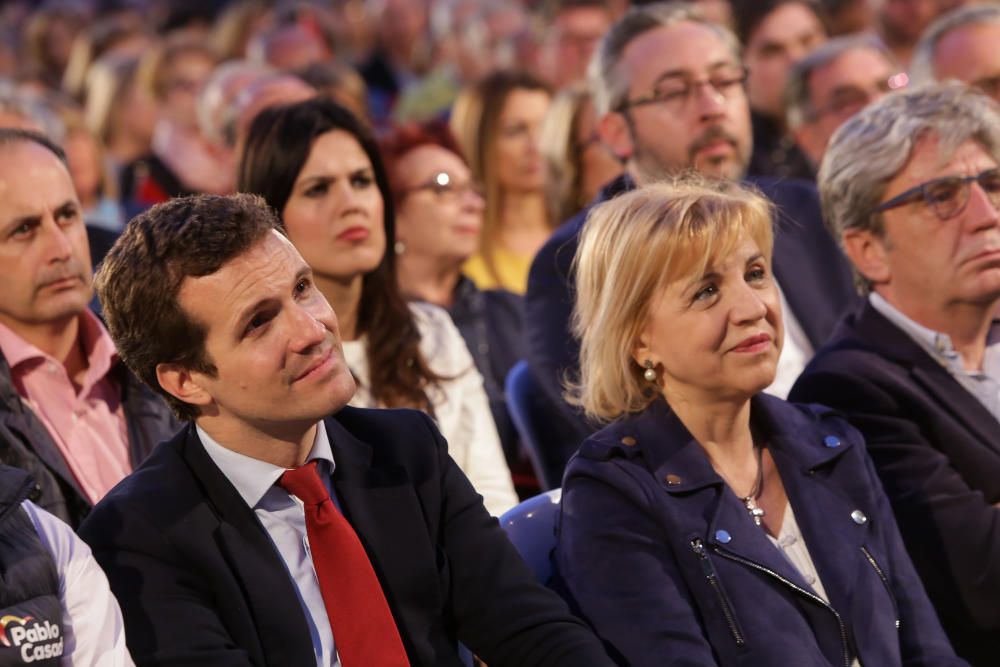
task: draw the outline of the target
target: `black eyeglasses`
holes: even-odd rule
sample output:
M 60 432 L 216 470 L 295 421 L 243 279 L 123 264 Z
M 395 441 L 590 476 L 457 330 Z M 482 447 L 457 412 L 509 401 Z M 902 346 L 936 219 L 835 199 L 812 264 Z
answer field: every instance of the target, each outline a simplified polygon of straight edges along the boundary
M 706 80 L 695 80 L 688 75 L 676 74 L 662 77 L 651 94 L 631 100 L 625 100 L 615 108 L 615 111 L 622 112 L 634 107 L 653 104 L 662 105 L 676 112 L 683 111 L 701 88 L 705 85 L 709 86 L 714 93 L 724 99 L 728 99 L 738 91 L 742 92 L 748 77 L 747 67 L 736 65 L 729 65 L 718 68 Z
M 482 193 L 479 187 L 471 181 L 459 182 L 448 173 L 443 171 L 436 174 L 428 181 L 405 190 L 399 193 L 400 200 L 409 194 L 418 191 L 429 191 L 443 199 L 454 200 L 469 192 L 482 197 Z
M 991 168 L 978 174 L 964 177 L 956 176 L 933 179 L 909 189 L 876 207 L 873 212 L 882 212 L 921 200 L 942 220 L 953 218 L 962 212 L 968 204 L 972 182 L 977 182 L 994 207 L 1000 208 L 1000 168 Z

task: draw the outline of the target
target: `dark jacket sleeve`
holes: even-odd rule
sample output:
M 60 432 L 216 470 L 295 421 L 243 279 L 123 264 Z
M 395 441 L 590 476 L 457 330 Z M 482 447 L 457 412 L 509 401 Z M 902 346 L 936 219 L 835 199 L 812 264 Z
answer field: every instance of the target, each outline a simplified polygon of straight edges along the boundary
M 584 624 L 570 614 L 566 605 L 558 596 L 538 583 L 494 518 L 487 513 L 480 497 L 448 454 L 445 443 L 428 418 L 423 418 L 437 445 L 442 473 L 441 543 L 444 547 L 451 570 L 451 611 L 456 620 L 459 639 L 491 667 L 512 667 L 607 666 L 611 665 L 598 640 Z
M 90 546 L 95 557 L 107 574 L 111 588 L 121 607 L 125 623 L 128 648 L 138 667 L 193 667 L 205 665 L 216 667 L 250 667 L 254 664 L 245 651 L 239 649 L 223 625 L 217 611 L 219 600 L 209 598 L 198 568 L 180 565 L 185 561 L 170 542 L 170 538 L 134 506 L 123 512 L 120 505 L 102 503 L 81 527 L 80 534 Z M 242 596 L 234 593 L 232 604 L 238 604 Z
M 571 266 L 577 247 L 580 220 L 578 216 L 557 230 L 535 257 L 529 275 L 525 301 L 525 339 L 531 374 L 542 390 L 546 409 L 551 416 L 546 425 L 546 431 L 542 436 L 549 449 L 542 455 L 550 464 L 552 478 L 560 480 L 566 463 L 584 439 L 594 431 L 580 412 L 568 404 L 563 397 L 565 379 L 576 375 L 578 370 L 579 342 L 569 331 L 574 301 L 572 294 Z
M 619 665 L 635 667 L 661 667 L 666 664 L 678 667 L 705 667 L 717 664 L 713 651 L 700 627 L 698 613 L 667 543 L 662 527 L 655 519 L 653 506 L 643 489 L 643 481 L 632 477 L 632 472 L 607 461 L 592 461 L 578 456 L 570 463 L 564 483 L 557 555 L 559 571 L 575 606 L 607 645 L 609 653 Z
M 1000 510 L 967 483 L 920 425 L 914 411 L 920 409 L 916 401 L 906 402 L 907 387 L 883 386 L 855 369 L 853 363 L 841 364 L 838 370 L 829 363 L 806 371 L 793 388 L 790 401 L 825 403 L 840 411 L 864 434 L 868 449 L 889 498 L 910 555 L 930 595 L 941 611 L 964 607 L 978 627 L 1000 631 Z

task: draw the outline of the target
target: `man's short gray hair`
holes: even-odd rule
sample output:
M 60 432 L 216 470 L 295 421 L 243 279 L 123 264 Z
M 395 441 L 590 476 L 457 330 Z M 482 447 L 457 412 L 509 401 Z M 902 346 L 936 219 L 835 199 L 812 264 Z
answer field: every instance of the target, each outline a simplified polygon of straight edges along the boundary
M 738 40 L 730 30 L 706 19 L 695 4 L 687 2 L 662 2 L 631 7 L 605 34 L 596 48 L 588 67 L 588 76 L 596 114 L 598 118 L 620 107 L 625 101 L 630 83 L 629 74 L 620 70 L 619 65 L 624 51 L 631 42 L 648 31 L 687 21 L 702 24 L 717 32 L 739 61 L 741 49 Z
M 821 164 L 817 178 L 824 218 L 832 234 L 841 244 L 846 230 L 866 230 L 878 235 L 883 233 L 882 216 L 872 212 L 883 199 L 887 185 L 908 163 L 916 146 L 929 137 L 937 139 L 942 164 L 963 144 L 971 140 L 979 144 L 1000 165 L 1000 105 L 979 91 L 957 82 L 930 84 L 892 93 L 863 109 L 847 121 L 834 133 Z M 865 291 L 869 286 L 857 273 L 858 285 Z
M 910 69 L 911 79 L 916 83 L 929 83 L 936 80 L 933 64 L 935 50 L 942 39 L 949 33 L 959 28 L 980 24 L 1000 24 L 1000 6 L 992 4 L 973 5 L 958 8 L 943 15 L 936 20 L 926 29 L 915 47 Z
M 788 127 L 793 128 L 815 119 L 817 111 L 812 103 L 809 81 L 812 75 L 816 70 L 826 66 L 846 53 L 855 50 L 873 50 L 882 55 L 889 63 L 896 65 L 896 59 L 878 38 L 870 34 L 857 34 L 838 37 L 829 40 L 792 65 L 789 73 L 785 91 L 785 102 Z

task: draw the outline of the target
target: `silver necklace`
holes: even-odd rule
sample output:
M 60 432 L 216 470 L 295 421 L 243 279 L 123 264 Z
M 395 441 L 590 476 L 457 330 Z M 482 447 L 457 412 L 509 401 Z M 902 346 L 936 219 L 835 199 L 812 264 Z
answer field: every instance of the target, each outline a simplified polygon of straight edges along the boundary
M 757 476 L 749 495 L 740 499 L 756 525 L 761 527 L 763 518 L 766 514 L 765 510 L 757 505 L 757 501 L 763 490 L 763 479 L 762 448 L 755 444 L 754 448 L 756 456 L 757 468 Z

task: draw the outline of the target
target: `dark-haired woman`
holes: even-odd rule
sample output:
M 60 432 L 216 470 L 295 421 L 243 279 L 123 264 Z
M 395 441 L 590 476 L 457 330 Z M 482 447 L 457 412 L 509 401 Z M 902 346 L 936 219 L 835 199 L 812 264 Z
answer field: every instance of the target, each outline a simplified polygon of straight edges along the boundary
M 238 190 L 261 194 L 281 215 L 290 239 L 313 269 L 316 283 L 336 312 L 344 344 L 345 357 L 360 386 L 351 405 L 370 407 L 410 407 L 431 413 L 449 443 L 449 452 L 477 489 L 491 513 L 499 515 L 517 502 L 480 376 L 461 337 L 445 311 L 427 304 L 407 304 L 397 289 L 392 247 L 395 240 L 392 200 L 376 144 L 364 126 L 347 110 L 326 98 L 316 98 L 297 104 L 264 110 L 252 123 L 239 164 Z

